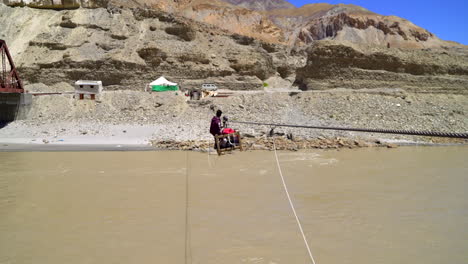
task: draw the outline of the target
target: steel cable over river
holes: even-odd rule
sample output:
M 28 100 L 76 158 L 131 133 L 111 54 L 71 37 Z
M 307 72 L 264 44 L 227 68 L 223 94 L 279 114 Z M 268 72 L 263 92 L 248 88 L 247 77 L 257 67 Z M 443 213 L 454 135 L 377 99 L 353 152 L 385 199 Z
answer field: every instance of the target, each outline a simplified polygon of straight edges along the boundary
M 253 122 L 235 121 L 231 121 L 231 123 L 243 124 L 256 125 L 261 125 L 275 127 L 282 127 L 305 128 L 311 129 L 330 130 L 358 132 L 376 133 L 391 134 L 408 135 L 423 136 L 438 137 L 453 138 L 468 139 L 468 133 L 441 132 L 427 131 L 402 130 L 382 129 L 377 129 L 355 128 L 338 127 L 324 126 L 313 126 L 299 125 L 283 124 L 265 123 Z

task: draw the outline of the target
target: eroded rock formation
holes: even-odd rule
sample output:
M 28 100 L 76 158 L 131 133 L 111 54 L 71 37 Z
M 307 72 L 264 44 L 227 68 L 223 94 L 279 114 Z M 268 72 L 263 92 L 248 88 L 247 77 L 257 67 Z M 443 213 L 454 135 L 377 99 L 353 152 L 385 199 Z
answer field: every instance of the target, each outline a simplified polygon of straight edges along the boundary
M 355 6 L 318 4 L 296 9 L 277 9 L 261 13 L 219 1 L 191 0 L 178 1 L 146 0 L 125 1 L 121 0 L 97 1 L 73 1 L 84 8 L 57 11 L 44 8 L 14 8 L 0 4 L 0 24 L 7 26 L 0 28 L 0 38 L 6 40 L 12 52 L 22 77 L 26 82 L 52 84 L 66 81 L 71 83 L 79 79 L 101 79 L 108 89 L 143 89 L 146 84 L 163 74 L 186 87 L 197 87 L 203 82 L 213 82 L 224 88 L 243 90 L 263 89 L 264 85 L 278 83 L 279 88 L 289 88 L 294 84 L 305 90 L 340 88 L 400 88 L 414 91 L 433 92 L 467 93 L 468 81 L 468 52 L 464 46 L 441 41 L 432 34 L 400 18 L 386 18 Z M 37 5 L 41 1 L 28 1 Z M 55 1 L 48 4 L 60 5 Z
M 174 15 L 181 16 L 197 21 L 210 24 L 237 34 L 248 36 L 272 43 L 278 43 L 290 45 L 307 45 L 317 40 L 330 39 L 341 42 L 349 42 L 359 44 L 367 44 L 396 47 L 415 48 L 431 48 L 443 46 L 453 46 L 453 43 L 442 41 L 426 30 L 417 26 L 406 20 L 395 16 L 382 16 L 355 5 L 348 5 L 312 4 L 297 8 L 283 0 L 255 0 L 251 1 L 239 0 L 137 0 L 130 1 L 117 0 L 3 0 L 4 3 L 15 6 L 22 5 L 39 8 L 70 9 L 81 7 L 90 8 L 108 7 L 129 8 L 147 8 L 161 10 Z
M 59 9 L 57 10 L 66 9 L 76 9 L 80 7 L 91 8 L 107 7 L 109 0 L 3 0 L 3 3 L 12 6 L 26 6 L 34 8 L 53 9 Z
M 410 50 L 398 49 L 370 48 L 355 46 L 348 46 L 331 42 L 316 42 L 307 49 L 307 66 L 298 69 L 296 82 L 302 90 L 318 90 L 336 88 L 351 88 L 355 89 L 372 88 L 401 88 L 417 92 L 448 93 L 468 93 L 468 53 L 464 49 L 453 50 L 449 53 L 444 50 Z
M 81 8 L 74 10 L 59 11 L 25 8 L 13 8 L 0 4 L 0 23 L 6 25 L 0 32 L 0 37 L 8 42 L 22 77 L 26 82 L 52 84 L 65 81 L 70 83 L 78 79 L 100 79 L 108 88 L 121 89 L 143 89 L 147 83 L 162 75 L 180 83 L 185 87 L 196 86 L 207 81 L 217 83 L 221 88 L 240 89 L 262 89 L 264 80 L 279 74 L 273 62 L 276 56 L 287 56 L 287 49 L 283 47 L 271 54 L 262 47 L 271 45 L 252 38 L 244 41 L 242 36 L 223 31 L 210 25 L 199 23 L 155 9 L 121 9 L 117 7 L 90 9 Z
M 231 4 L 243 7 L 248 9 L 260 11 L 266 11 L 276 9 L 281 9 L 296 8 L 292 4 L 286 1 L 282 0 L 259 0 L 255 1 L 247 0 L 222 0 L 225 2 L 231 3 Z

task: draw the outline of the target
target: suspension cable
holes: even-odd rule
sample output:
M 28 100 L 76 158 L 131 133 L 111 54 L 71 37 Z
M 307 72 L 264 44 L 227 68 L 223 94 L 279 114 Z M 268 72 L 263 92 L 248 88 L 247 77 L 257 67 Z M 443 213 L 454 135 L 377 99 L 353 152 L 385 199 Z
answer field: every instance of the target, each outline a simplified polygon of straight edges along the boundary
M 377 133 L 390 134 L 411 135 L 420 136 L 443 137 L 450 138 L 455 138 L 468 139 L 468 133 L 461 133 L 443 132 L 425 131 L 403 130 L 378 129 L 354 128 L 341 127 L 321 126 L 310 126 L 302 125 L 282 124 L 262 123 L 254 122 L 232 121 L 231 123 L 268 126 L 277 127 L 282 127 L 305 128 L 311 129 L 332 130 L 344 131 L 361 132 Z
M 284 189 L 288 199 L 289 203 L 294 215 L 301 234 L 303 239 L 310 258 L 312 264 L 316 264 L 308 243 L 307 239 L 304 233 L 301 223 L 297 214 L 293 203 L 289 194 L 289 192 L 283 176 L 282 172 L 277 153 L 276 148 L 275 140 L 273 139 L 275 157 L 276 159 L 277 165 Z

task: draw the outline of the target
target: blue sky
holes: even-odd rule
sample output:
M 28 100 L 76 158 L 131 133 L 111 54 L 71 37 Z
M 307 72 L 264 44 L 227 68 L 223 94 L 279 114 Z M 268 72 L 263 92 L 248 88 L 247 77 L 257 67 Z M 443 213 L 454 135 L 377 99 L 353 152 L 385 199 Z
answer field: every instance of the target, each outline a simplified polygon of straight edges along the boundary
M 395 15 L 409 20 L 415 24 L 428 30 L 442 39 L 456 41 L 468 46 L 468 0 L 447 0 L 443 1 L 433 0 L 394 0 L 390 1 L 374 0 L 343 0 L 339 1 L 331 0 L 318 1 L 310 0 L 286 0 L 299 7 L 305 4 L 326 2 L 332 4 L 344 3 L 345 4 L 353 4 L 361 6 L 371 11 L 384 15 Z

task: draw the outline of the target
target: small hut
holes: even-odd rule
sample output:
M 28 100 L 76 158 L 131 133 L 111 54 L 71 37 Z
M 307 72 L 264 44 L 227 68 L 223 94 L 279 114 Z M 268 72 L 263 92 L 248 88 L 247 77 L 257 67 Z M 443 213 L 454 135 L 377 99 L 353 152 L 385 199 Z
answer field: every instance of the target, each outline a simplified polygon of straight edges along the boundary
M 169 81 L 164 77 L 163 76 L 150 83 L 149 86 L 152 92 L 153 91 L 159 92 L 170 91 L 175 91 L 179 90 L 178 84 Z
M 75 82 L 75 93 L 80 94 L 98 94 L 102 92 L 103 88 L 103 86 L 102 81 L 101 81 L 80 80 L 79 80 Z
M 101 81 L 80 80 L 79 80 L 75 82 L 75 95 L 79 95 L 79 99 L 82 100 L 84 99 L 85 95 L 89 95 L 89 96 L 91 100 L 95 100 L 96 96 L 96 95 L 100 94 L 103 90 L 103 88 L 102 81 Z

